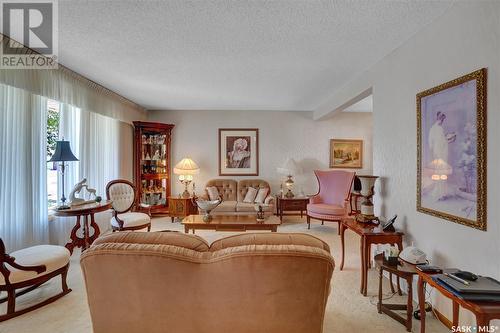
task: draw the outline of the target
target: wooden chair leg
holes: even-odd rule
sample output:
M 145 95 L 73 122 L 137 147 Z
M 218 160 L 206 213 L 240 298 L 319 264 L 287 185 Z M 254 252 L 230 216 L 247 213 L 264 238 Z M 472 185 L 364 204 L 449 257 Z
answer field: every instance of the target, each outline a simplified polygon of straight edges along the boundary
M 340 226 L 341 222 L 339 221 L 337 221 L 338 225 L 337 232 L 338 230 L 338 235 L 340 235 Z
M 68 292 L 69 289 L 67 283 L 67 274 L 69 269 L 69 265 L 67 269 L 61 273 L 61 278 L 62 288 L 63 292 Z
M 151 223 L 149 226 L 148 224 L 147 231 L 148 232 L 150 232 L 151 228 Z
M 310 216 L 307 215 L 307 219 L 308 229 L 310 229 Z
M 324 225 L 324 221 L 322 219 L 321 221 L 321 225 Z
M 11 314 L 15 312 L 15 297 L 16 297 L 15 293 L 15 289 L 12 289 L 7 291 L 8 295 L 7 297 L 8 301 L 7 306 L 7 315 Z

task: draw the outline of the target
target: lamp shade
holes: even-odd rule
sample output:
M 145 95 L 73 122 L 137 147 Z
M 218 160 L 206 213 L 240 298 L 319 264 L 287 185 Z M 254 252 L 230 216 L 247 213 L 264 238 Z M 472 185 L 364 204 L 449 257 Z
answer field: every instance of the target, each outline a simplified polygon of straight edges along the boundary
M 54 153 L 51 158 L 48 162 L 71 161 L 78 161 L 78 158 L 74 156 L 74 155 L 71 150 L 69 141 L 66 141 L 62 140 L 60 141 L 56 141 L 56 148 Z
M 282 167 L 278 168 L 277 167 L 277 172 L 284 175 L 298 175 L 302 173 L 302 169 L 293 158 L 288 158 L 284 165 Z
M 189 175 L 198 174 L 200 170 L 198 166 L 192 159 L 188 158 L 183 158 L 180 162 L 175 165 L 174 170 L 174 174 L 183 175 Z

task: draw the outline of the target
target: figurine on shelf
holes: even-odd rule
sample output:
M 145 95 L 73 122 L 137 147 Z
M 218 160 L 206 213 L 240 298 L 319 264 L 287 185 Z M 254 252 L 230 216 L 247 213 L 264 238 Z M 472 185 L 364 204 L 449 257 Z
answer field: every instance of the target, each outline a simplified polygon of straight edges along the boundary
M 154 154 L 152 159 L 155 160 L 160 160 L 160 155 L 159 150 L 156 150 Z
M 147 144 L 147 139 L 146 135 L 142 135 L 141 138 L 142 145 L 143 144 Z

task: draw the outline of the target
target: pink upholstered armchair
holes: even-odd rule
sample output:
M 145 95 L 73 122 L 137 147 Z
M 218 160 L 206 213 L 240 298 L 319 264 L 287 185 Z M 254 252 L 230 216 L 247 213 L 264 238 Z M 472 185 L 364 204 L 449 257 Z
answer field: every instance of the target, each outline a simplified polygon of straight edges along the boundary
M 348 207 L 350 198 L 350 194 L 355 172 L 337 170 L 325 171 L 316 170 L 315 173 L 319 183 L 319 192 L 315 196 L 311 197 L 308 205 L 307 206 L 307 217 L 308 229 L 310 229 L 310 222 L 311 218 L 321 220 L 323 225 L 323 221 L 332 221 L 338 223 L 338 232 L 340 232 L 340 220 L 348 215 Z

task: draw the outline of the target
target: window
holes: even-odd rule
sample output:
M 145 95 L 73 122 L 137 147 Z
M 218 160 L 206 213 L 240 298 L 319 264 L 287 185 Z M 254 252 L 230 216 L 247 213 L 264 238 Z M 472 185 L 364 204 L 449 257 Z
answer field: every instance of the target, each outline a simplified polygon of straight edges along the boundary
M 59 138 L 60 110 L 60 106 L 59 102 L 52 100 L 48 100 L 47 103 L 47 161 L 51 158 L 55 151 L 56 146 L 56 142 Z M 56 207 L 58 198 L 57 192 L 58 188 L 57 186 L 58 178 L 58 162 L 52 162 L 47 164 L 47 193 L 48 207 L 51 208 Z

